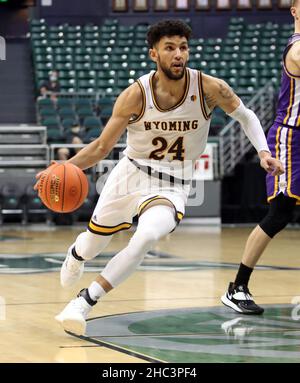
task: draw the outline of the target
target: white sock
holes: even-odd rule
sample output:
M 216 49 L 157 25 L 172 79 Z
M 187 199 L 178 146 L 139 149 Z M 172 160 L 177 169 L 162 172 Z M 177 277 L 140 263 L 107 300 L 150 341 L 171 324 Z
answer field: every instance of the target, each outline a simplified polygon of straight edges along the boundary
M 88 292 L 92 300 L 97 301 L 97 300 L 105 295 L 106 295 L 106 293 L 104 289 L 95 281 L 94 280 L 88 288 Z

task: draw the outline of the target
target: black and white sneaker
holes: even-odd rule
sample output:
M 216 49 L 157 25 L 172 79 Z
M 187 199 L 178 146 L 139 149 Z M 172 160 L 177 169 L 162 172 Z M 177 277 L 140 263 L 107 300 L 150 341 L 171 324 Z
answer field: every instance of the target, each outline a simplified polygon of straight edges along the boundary
M 235 286 L 233 282 L 230 282 L 228 290 L 221 298 L 222 303 L 227 306 L 239 313 L 246 314 L 259 315 L 263 313 L 264 309 L 256 305 L 250 292 L 246 285 L 241 285 Z

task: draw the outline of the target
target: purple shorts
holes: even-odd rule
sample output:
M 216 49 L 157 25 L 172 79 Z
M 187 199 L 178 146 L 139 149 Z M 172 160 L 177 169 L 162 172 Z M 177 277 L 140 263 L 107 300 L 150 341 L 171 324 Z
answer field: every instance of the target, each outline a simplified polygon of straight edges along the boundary
M 300 203 L 300 129 L 294 129 L 281 125 L 278 123 L 274 123 L 270 129 L 268 134 L 267 141 L 273 157 L 281 161 L 283 164 L 285 172 L 283 175 L 274 177 L 268 173 L 266 179 L 268 201 L 270 201 L 281 193 L 289 197 L 297 199 L 298 203 Z

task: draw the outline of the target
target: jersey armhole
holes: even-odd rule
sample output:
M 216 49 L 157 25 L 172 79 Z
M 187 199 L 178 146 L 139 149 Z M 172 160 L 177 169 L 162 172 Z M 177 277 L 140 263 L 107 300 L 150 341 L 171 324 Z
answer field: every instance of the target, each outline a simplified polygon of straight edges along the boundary
M 283 68 L 287 76 L 294 79 L 300 79 L 300 75 L 298 76 L 293 74 L 289 72 L 286 65 L 286 61 L 287 55 L 292 47 L 293 45 L 292 43 L 291 45 L 287 47 L 283 55 Z
M 146 96 L 144 88 L 141 83 L 140 80 L 138 80 L 136 81 L 140 88 L 142 93 L 142 108 L 140 114 L 138 115 L 133 119 L 129 120 L 128 124 L 132 124 L 138 122 L 143 116 L 145 112 L 146 104 Z
M 203 90 L 202 77 L 202 72 L 200 71 L 198 71 L 198 85 L 200 100 L 200 104 L 203 115 L 206 120 L 209 120 L 211 116 L 211 112 L 208 112 L 208 108 L 206 104 Z

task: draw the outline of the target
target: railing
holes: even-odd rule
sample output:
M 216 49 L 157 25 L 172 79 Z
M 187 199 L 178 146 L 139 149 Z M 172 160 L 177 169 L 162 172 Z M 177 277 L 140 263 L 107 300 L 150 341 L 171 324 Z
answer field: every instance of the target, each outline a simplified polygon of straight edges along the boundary
M 219 148 L 214 148 L 213 155 L 214 178 L 221 178 L 232 173 L 236 165 L 251 148 L 252 146 L 240 125 L 237 121 L 232 121 L 225 126 L 217 137 L 209 137 L 208 142 L 213 142 L 217 144 Z M 265 131 L 270 127 L 273 121 L 274 111 L 274 96 L 275 92 L 271 81 L 255 95 L 246 105 L 254 111 L 260 120 Z M 55 151 L 60 148 L 82 148 L 87 145 L 57 144 L 53 144 L 49 146 L 50 153 L 46 151 L 44 161 L 35 161 L 31 158 L 26 161 L 19 162 L 16 157 L 16 162 L 8 160 L 5 164 L 3 157 L 1 162 L 2 166 L 19 166 L 23 167 L 27 165 L 32 167 L 36 166 L 38 167 L 46 165 L 51 160 L 55 159 Z M 16 133 L 21 131 L 25 136 L 30 130 L 42 133 L 42 143 L 46 138 L 46 127 L 20 127 L 2 126 L 0 130 L 0 134 L 5 133 Z M 125 148 L 125 143 L 116 144 L 112 153 L 113 161 L 118 160 L 114 154 Z M 11 147 L 11 153 L 20 153 L 13 150 L 18 149 L 16 144 L 15 148 Z M 37 149 L 39 145 L 32 145 Z M 91 95 L 84 94 L 87 97 Z M 9 148 L 6 144 L 6 150 Z M 73 97 L 69 93 L 68 96 Z
M 86 144 L 51 144 L 50 147 L 50 160 L 57 160 L 55 151 L 61 148 L 76 149 L 81 149 L 87 146 Z M 120 143 L 115 145 L 113 150 L 116 149 L 120 151 L 119 149 L 125 149 L 126 145 L 125 143 Z
M 218 137 L 219 145 L 219 155 L 220 177 L 221 178 L 232 173 L 235 167 L 241 160 L 246 153 L 251 149 L 252 145 L 238 122 L 233 120 L 222 129 Z M 264 86 L 247 104 L 247 107 L 254 111 L 259 119 L 265 132 L 272 125 L 274 116 L 274 99 L 275 91 L 271 82 Z
M 40 145 L 32 144 L 34 145 L 20 144 L 11 144 L 1 145 L 0 143 L 0 169 L 10 167 L 18 168 L 16 167 L 22 168 L 26 167 L 31 168 L 40 167 L 44 167 L 48 166 L 50 158 L 49 157 L 49 145 Z
M 0 124 L 0 143 L 5 144 L 19 144 L 20 142 L 30 144 L 36 144 L 34 143 L 40 144 L 47 145 L 47 128 L 43 126 L 35 126 L 37 125 L 32 126 L 24 124 Z

